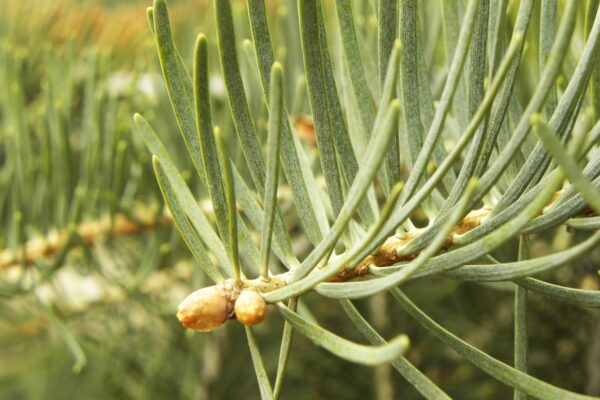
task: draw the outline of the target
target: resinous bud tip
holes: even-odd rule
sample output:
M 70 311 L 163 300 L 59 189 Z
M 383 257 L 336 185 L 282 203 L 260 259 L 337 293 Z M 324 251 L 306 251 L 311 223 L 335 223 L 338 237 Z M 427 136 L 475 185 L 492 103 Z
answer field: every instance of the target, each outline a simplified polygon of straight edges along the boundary
M 219 285 L 200 289 L 190 294 L 182 301 L 178 307 L 177 317 L 183 326 L 201 332 L 207 332 L 215 330 L 220 326 L 228 319 L 230 312 L 230 297 L 228 291 Z

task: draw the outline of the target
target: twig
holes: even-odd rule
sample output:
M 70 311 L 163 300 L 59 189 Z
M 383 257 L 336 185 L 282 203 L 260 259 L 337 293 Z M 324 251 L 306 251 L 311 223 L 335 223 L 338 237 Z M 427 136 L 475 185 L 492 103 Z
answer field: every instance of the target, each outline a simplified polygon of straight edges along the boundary
M 93 220 L 84 222 L 73 229 L 89 246 L 93 246 L 100 238 L 109 237 L 117 237 L 131 235 L 154 229 L 158 226 L 172 226 L 171 216 L 167 214 L 158 215 L 146 207 L 135 211 L 133 219 L 120 213 L 113 216 L 112 221 L 108 216 L 98 220 Z M 66 230 L 59 232 L 53 232 L 46 236 L 29 240 L 25 245 L 25 252 L 21 246 L 15 250 L 5 249 L 0 252 L 0 270 L 7 268 L 24 264 L 29 264 L 38 259 L 52 256 L 59 252 L 66 244 L 72 230 Z

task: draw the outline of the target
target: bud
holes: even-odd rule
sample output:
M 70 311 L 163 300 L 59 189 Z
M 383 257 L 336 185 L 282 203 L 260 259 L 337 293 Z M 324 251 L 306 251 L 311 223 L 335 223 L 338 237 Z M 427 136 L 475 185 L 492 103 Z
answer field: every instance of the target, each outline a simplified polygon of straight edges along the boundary
M 235 303 L 235 314 L 238 321 L 245 325 L 250 326 L 256 325 L 260 323 L 264 320 L 266 307 L 266 303 L 260 294 L 256 290 L 248 289 L 241 292 Z
M 230 295 L 230 291 L 222 285 L 217 285 L 200 289 L 190 294 L 182 301 L 178 307 L 177 317 L 183 326 L 201 332 L 207 332 L 215 330 L 225 322 L 229 317 L 231 312 Z

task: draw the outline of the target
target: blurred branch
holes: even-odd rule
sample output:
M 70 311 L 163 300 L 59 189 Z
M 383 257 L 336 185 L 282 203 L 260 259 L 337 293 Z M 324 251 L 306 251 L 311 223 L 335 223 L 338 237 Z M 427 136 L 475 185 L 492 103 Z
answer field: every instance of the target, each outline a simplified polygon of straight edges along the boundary
M 100 219 L 86 221 L 69 230 L 52 232 L 47 235 L 31 239 L 25 244 L 25 252 L 22 246 L 12 249 L 0 249 L 0 270 L 23 264 L 23 258 L 25 253 L 25 264 L 29 264 L 40 258 L 49 258 L 55 255 L 67 245 L 69 235 L 73 230 L 84 239 L 87 244 L 91 246 L 100 239 L 106 237 L 117 237 L 133 235 L 153 230 L 159 227 L 169 227 L 173 225 L 173 218 L 166 208 L 160 215 L 156 210 L 144 205 L 135 209 L 131 215 L 120 213 L 115 214 L 112 218 L 108 215 Z M 209 218 L 214 218 L 214 210 L 210 199 L 200 200 L 200 207 Z M 279 202 L 286 202 L 290 200 L 291 192 L 285 187 L 278 191 L 277 196 Z
M 37 238 L 30 240 L 25 244 L 25 248 L 21 247 L 14 249 L 5 249 L 0 252 L 0 270 L 6 268 L 23 264 L 29 264 L 40 258 L 51 257 L 59 252 L 67 243 L 70 233 L 74 230 L 89 246 L 93 246 L 99 239 L 106 237 L 118 237 L 136 234 L 155 229 L 160 226 L 172 226 L 171 216 L 164 213 L 160 215 L 148 208 L 138 208 L 131 217 L 121 213 L 116 214 L 111 218 L 107 217 L 97 220 L 87 221 L 71 229 L 58 232 L 53 232 L 44 237 Z

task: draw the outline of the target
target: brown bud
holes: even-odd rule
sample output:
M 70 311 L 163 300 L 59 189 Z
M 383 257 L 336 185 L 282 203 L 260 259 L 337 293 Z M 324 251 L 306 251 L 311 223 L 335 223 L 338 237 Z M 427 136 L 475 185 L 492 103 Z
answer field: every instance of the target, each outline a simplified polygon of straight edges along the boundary
M 206 332 L 213 331 L 221 325 L 228 319 L 230 312 L 230 294 L 226 287 L 221 285 L 217 285 L 200 289 L 190 294 L 182 301 L 178 307 L 177 317 L 183 326 L 201 332 Z
M 249 326 L 257 325 L 264 320 L 266 307 L 266 303 L 260 294 L 254 290 L 243 290 L 240 294 L 235 303 L 235 310 L 236 318 L 243 324 Z

